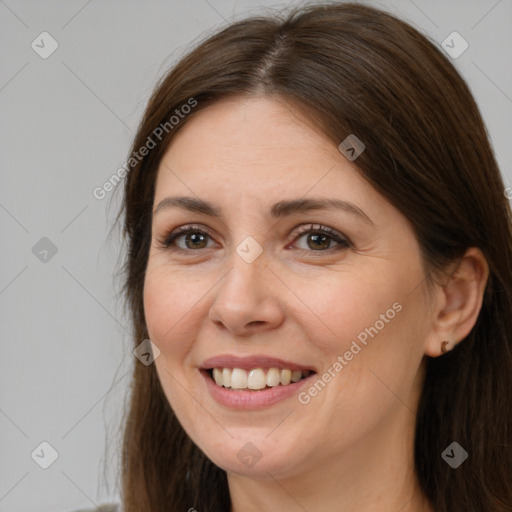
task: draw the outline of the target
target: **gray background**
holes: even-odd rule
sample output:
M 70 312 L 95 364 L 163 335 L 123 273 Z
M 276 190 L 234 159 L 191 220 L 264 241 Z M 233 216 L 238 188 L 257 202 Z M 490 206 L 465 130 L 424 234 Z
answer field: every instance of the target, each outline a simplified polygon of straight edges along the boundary
M 117 457 L 122 412 L 132 365 L 137 361 L 131 352 L 130 326 L 122 310 L 115 273 L 120 252 L 119 233 L 109 232 L 119 203 L 120 189 L 100 201 L 93 196 L 93 188 L 101 186 L 125 161 L 145 104 L 157 78 L 198 39 L 228 22 L 262 10 L 263 6 L 285 6 L 286 2 L 210 0 L 168 1 L 75 0 L 65 1 L 0 0 L 0 180 L 0 224 L 1 228 L 0 291 L 1 356 L 0 369 L 0 512 L 56 512 L 118 499 Z M 507 186 L 512 185 L 512 64 L 512 0 L 399 0 L 387 2 L 361 2 L 390 9 L 439 43 L 456 30 L 470 45 L 454 62 L 469 84 L 482 111 Z M 58 42 L 58 49 L 45 60 L 31 48 L 32 40 L 48 51 L 50 40 L 37 37 L 45 30 Z M 50 450 L 38 447 L 44 440 L 58 452 L 58 459 L 46 470 L 34 461 L 49 461 Z

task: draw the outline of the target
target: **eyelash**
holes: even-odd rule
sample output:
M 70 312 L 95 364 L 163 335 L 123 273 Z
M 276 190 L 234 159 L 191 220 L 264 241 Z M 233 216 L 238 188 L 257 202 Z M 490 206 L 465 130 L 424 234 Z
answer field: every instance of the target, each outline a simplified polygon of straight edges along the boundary
M 175 245 L 176 238 L 188 234 L 197 234 L 206 235 L 213 239 L 212 235 L 208 230 L 195 225 L 187 225 L 177 228 L 162 239 L 156 240 L 160 249 L 177 251 L 181 252 L 192 253 L 207 249 L 183 249 Z M 293 243 L 306 234 L 321 234 L 328 235 L 328 237 L 340 245 L 333 250 L 340 250 L 349 248 L 353 246 L 352 242 L 346 237 L 329 227 L 318 224 L 301 225 L 298 229 L 292 242 Z M 323 253 L 321 252 L 331 252 L 334 248 L 330 248 L 325 250 L 316 250 L 298 249 L 302 251 Z

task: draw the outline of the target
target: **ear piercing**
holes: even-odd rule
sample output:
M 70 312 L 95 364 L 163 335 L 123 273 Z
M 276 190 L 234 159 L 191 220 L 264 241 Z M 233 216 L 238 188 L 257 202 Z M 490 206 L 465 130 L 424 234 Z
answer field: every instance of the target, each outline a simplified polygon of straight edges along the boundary
M 449 341 L 445 340 L 441 342 L 441 351 L 442 353 L 446 353 L 448 351 L 447 347 L 449 343 Z

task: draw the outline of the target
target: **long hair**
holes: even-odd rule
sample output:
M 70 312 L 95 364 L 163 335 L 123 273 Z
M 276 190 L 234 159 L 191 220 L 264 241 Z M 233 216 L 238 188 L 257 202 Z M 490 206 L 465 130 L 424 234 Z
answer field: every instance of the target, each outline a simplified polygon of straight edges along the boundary
M 497 512 L 512 511 L 512 245 L 511 212 L 499 170 L 480 112 L 465 82 L 439 47 L 410 25 L 379 9 L 352 3 L 296 7 L 286 14 L 241 20 L 206 38 L 176 64 L 160 81 L 150 99 L 131 148 L 130 170 L 125 179 L 123 204 L 117 219 L 123 218 L 123 230 L 127 244 L 123 290 L 133 323 L 134 347 L 148 337 L 143 308 L 143 287 L 151 237 L 152 210 L 157 167 L 173 136 L 201 110 L 226 97 L 264 95 L 294 103 L 336 145 L 353 133 L 367 146 L 355 163 L 360 174 L 410 221 L 419 242 L 428 280 L 439 269 L 461 257 L 471 245 L 481 248 L 491 269 L 479 317 L 469 335 L 444 357 L 427 358 L 425 379 L 418 410 L 415 437 L 415 470 L 422 489 L 436 511 Z M 191 440 L 180 425 L 163 392 L 154 365 L 146 366 L 135 360 L 129 408 L 125 424 L 122 455 L 122 499 L 125 512 L 196 510 L 214 512 L 228 512 L 231 504 L 225 471 L 213 464 Z M 455 440 L 470 454 L 458 469 L 452 469 L 440 455 Z M 141 147 L 152 147 L 139 159 Z M 187 115 L 176 116 L 176 110 Z

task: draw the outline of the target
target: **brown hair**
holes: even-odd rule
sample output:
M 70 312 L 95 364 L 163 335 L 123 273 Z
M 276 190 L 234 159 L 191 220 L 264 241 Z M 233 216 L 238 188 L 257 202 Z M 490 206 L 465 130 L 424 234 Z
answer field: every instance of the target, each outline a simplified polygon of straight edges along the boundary
M 143 310 L 143 287 L 151 237 L 152 210 L 157 167 L 174 134 L 198 112 L 222 98 L 244 95 L 270 95 L 293 103 L 337 145 L 352 133 L 364 142 L 366 149 L 356 161 L 360 173 L 392 204 L 410 220 L 421 248 L 428 279 L 473 246 L 479 247 L 487 258 L 490 272 L 478 321 L 466 339 L 441 358 L 427 358 L 426 376 L 418 410 L 415 447 L 415 467 L 421 487 L 437 512 L 512 511 L 512 350 L 512 236 L 510 207 L 504 193 L 504 186 L 479 110 L 464 80 L 438 46 L 408 24 L 383 11 L 354 3 L 305 6 L 294 9 L 285 16 L 256 17 L 236 22 L 203 41 L 185 57 L 162 79 L 151 97 L 132 147 L 132 155 L 153 136 L 157 144 L 134 166 L 126 178 L 122 211 L 127 248 L 124 291 L 133 322 L 135 346 L 148 337 Z M 225 512 L 231 508 L 226 473 L 207 458 L 183 430 L 164 395 L 154 365 L 146 366 L 135 360 L 130 405 L 125 425 L 122 459 L 122 493 L 125 512 L 187 510 L 192 507 L 200 511 Z M 455 440 L 470 454 L 467 460 L 455 471 L 442 459 L 441 452 Z M 157 140 L 153 131 L 192 99 L 197 103 L 192 112 Z

